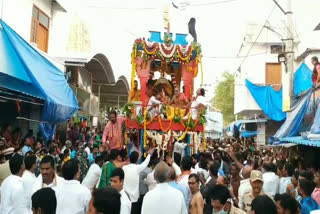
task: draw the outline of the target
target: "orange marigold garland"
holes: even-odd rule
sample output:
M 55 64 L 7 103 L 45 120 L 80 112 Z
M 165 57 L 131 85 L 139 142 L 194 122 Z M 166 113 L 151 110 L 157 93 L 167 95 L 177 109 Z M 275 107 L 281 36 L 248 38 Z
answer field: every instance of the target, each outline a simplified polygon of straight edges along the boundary
M 160 115 L 158 115 L 158 120 L 160 127 L 163 132 L 167 133 L 170 129 L 171 128 L 173 119 L 170 119 L 170 122 L 168 127 L 166 128 L 168 129 L 164 129 L 162 124 Z

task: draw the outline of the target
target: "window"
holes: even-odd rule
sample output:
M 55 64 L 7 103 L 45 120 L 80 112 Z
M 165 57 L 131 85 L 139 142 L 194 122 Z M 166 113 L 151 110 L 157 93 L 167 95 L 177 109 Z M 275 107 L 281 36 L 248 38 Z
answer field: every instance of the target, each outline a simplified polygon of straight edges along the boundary
M 279 91 L 281 89 L 282 75 L 282 67 L 280 63 L 266 63 L 266 85 L 270 85 L 277 91 Z
M 285 48 L 285 46 L 281 45 L 272 45 L 271 44 L 270 49 L 271 54 L 279 54 L 284 52 Z
M 41 50 L 45 52 L 49 51 L 48 50 L 49 26 L 49 17 L 38 8 L 35 6 L 33 6 L 32 16 L 31 31 L 31 36 L 30 41 L 33 43 L 37 44 L 37 47 Z

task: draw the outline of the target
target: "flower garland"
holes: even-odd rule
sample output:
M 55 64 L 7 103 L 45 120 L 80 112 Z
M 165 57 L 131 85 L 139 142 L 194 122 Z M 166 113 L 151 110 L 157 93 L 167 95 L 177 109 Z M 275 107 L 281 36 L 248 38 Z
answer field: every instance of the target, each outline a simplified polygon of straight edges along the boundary
M 168 45 L 160 44 L 159 50 L 163 57 L 167 58 L 171 58 L 174 54 L 176 50 L 176 46 L 172 44 L 167 46 Z
M 160 115 L 158 115 L 158 120 L 161 130 L 165 133 L 167 133 L 171 127 L 172 125 L 173 118 L 171 119 L 170 120 L 169 127 L 168 125 L 167 129 L 164 129 L 162 124 Z
M 149 55 L 151 55 L 155 54 L 158 49 L 158 47 L 159 47 L 157 43 L 153 43 L 151 46 L 151 47 L 147 45 L 146 41 L 144 39 L 143 44 L 143 48 L 145 52 Z
M 189 129 L 189 126 L 187 126 L 183 134 L 177 139 L 175 140 L 179 141 L 183 140 L 185 137 Z M 191 114 L 189 114 L 188 119 L 188 125 L 189 123 L 191 118 Z
M 136 74 L 135 75 L 136 67 L 135 58 L 137 54 L 137 43 L 135 43 L 133 52 L 132 53 L 131 59 L 132 61 L 132 66 L 131 81 L 131 92 L 133 92 L 134 88 L 134 81 Z
M 177 52 L 178 56 L 181 61 L 189 61 L 192 54 L 193 48 L 193 46 L 188 46 L 188 48 L 185 54 L 183 53 L 181 52 L 183 52 L 180 47 L 181 46 L 177 46 Z
M 205 124 L 203 124 L 203 146 L 205 152 L 206 150 L 206 143 L 205 130 Z
M 127 134 L 128 126 L 128 116 L 127 119 L 125 121 L 125 129 L 124 142 L 126 146 L 128 143 L 128 138 Z
M 146 145 L 146 133 L 147 135 L 146 131 L 147 123 L 146 121 L 147 111 L 145 108 L 144 113 L 144 126 L 143 141 L 143 146 L 145 149 Z
M 202 58 L 200 55 L 200 59 L 201 73 L 201 86 L 200 86 L 202 89 L 203 85 L 203 67 L 202 62 Z

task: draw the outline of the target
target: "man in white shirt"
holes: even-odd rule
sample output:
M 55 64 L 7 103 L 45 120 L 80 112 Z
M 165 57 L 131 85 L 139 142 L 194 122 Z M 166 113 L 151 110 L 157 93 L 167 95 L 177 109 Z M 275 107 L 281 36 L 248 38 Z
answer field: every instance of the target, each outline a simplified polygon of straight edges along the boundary
M 188 184 L 188 180 L 189 176 L 191 173 L 192 162 L 193 162 L 191 157 L 189 156 L 184 156 L 186 157 L 182 158 L 181 164 L 180 169 L 181 167 L 182 174 L 179 176 L 178 177 L 176 181 L 177 183 L 178 184 L 184 188 L 184 190 L 186 197 L 187 204 L 190 204 L 191 200 L 191 192 Z
M 1 214 L 25 214 L 32 213 L 28 206 L 28 202 L 24 190 L 21 177 L 25 168 L 23 161 L 23 156 L 15 153 L 9 161 L 10 170 L 12 174 L 3 181 L 0 192 L 1 196 L 1 200 L 0 211 Z
M 123 188 L 124 178 L 124 171 L 120 168 L 115 168 L 111 174 L 111 180 L 110 178 L 111 187 L 115 188 L 121 195 L 121 205 L 120 214 L 131 214 L 131 202 L 127 193 Z
M 205 99 L 205 90 L 202 88 L 201 88 L 197 90 L 196 95 L 197 95 L 195 100 L 192 102 L 191 107 L 191 116 L 193 120 L 195 120 L 197 119 L 199 114 L 199 110 L 204 109 L 205 109 L 207 105 Z M 184 117 L 184 119 L 188 119 L 188 115 Z
M 29 208 L 31 212 L 31 199 L 33 186 L 35 182 L 36 178 L 34 172 L 36 168 L 36 156 L 32 155 L 30 156 L 25 157 L 24 161 L 26 170 L 24 172 L 22 176 L 22 182 L 27 199 L 29 202 Z
M 41 173 L 37 178 L 34 184 L 33 188 L 32 193 L 34 193 L 38 190 L 42 188 L 48 187 L 52 187 L 51 188 L 59 185 L 63 182 L 63 178 L 60 177 L 56 174 L 55 169 L 55 161 L 53 157 L 49 155 L 44 157 L 43 157 L 40 163 L 40 173 Z
M 159 163 L 159 159 L 156 158 L 154 159 L 150 162 L 149 167 L 150 167 L 152 171 L 149 173 L 148 174 L 146 178 L 145 177 L 145 182 L 148 187 L 148 189 L 149 191 L 155 188 L 157 183 L 155 179 L 154 178 L 154 170 L 155 166 Z
M 272 197 L 274 197 L 279 191 L 279 183 L 280 181 L 279 176 L 276 175 L 272 170 L 272 163 L 266 162 L 263 165 L 263 170 L 264 168 L 265 172 L 263 175 L 263 183 L 264 181 L 263 188 L 263 192 L 268 195 Z
M 165 213 L 176 214 L 187 214 L 187 211 L 183 195 L 180 191 L 172 187 L 167 183 L 169 175 L 170 169 L 166 163 L 161 162 L 156 166 L 154 175 L 156 179 L 158 184 L 157 184 L 156 188 L 150 191 L 145 195 L 142 207 L 142 211 L 141 214 L 161 214 Z
M 64 182 L 58 186 L 54 188 L 56 194 L 57 202 L 57 209 L 56 213 L 63 214 L 86 214 L 89 207 L 89 203 L 91 199 L 91 193 L 89 189 L 80 184 L 78 180 L 80 176 L 80 172 L 79 161 L 75 159 L 72 159 L 64 163 L 63 167 L 62 172 L 64 178 Z
M 137 207 L 139 206 L 137 202 L 139 198 L 139 175 L 148 165 L 150 161 L 151 156 L 156 148 L 149 148 L 147 158 L 140 164 L 138 164 L 139 159 L 140 155 L 136 152 L 132 152 L 130 155 L 130 164 L 127 165 L 123 167 L 123 170 L 125 174 L 124 183 L 124 189 L 129 195 L 129 197 L 132 203 L 132 209 L 134 214 L 136 209 L 140 209 Z
M 252 169 L 251 167 L 247 165 L 248 166 L 244 166 L 241 171 L 243 180 L 240 181 L 240 185 L 238 191 L 238 200 L 239 208 L 242 209 L 243 209 L 243 196 L 246 192 L 250 192 L 252 187 L 251 188 L 250 180 L 250 176 Z
M 286 162 L 283 168 L 282 173 L 283 177 L 280 178 L 279 190 L 279 194 L 283 194 L 286 193 L 288 185 L 291 184 L 291 179 L 294 173 L 294 169 L 292 165 Z
M 157 116 L 161 108 L 160 93 L 161 92 L 157 92 L 157 95 L 155 96 L 151 96 L 151 98 L 149 100 L 147 108 L 147 113 L 148 111 L 151 117 Z
M 102 170 L 103 160 L 102 156 L 97 156 L 95 160 L 95 163 L 91 165 L 83 181 L 82 180 L 82 185 L 86 186 L 88 189 L 92 191 L 97 184 L 99 179 L 101 175 Z
M 178 153 L 179 154 L 181 155 L 181 159 L 180 160 L 185 156 L 185 150 L 187 146 L 187 144 L 185 143 L 176 141 L 174 144 L 174 148 L 173 150 L 172 157 L 174 160 L 174 155 Z

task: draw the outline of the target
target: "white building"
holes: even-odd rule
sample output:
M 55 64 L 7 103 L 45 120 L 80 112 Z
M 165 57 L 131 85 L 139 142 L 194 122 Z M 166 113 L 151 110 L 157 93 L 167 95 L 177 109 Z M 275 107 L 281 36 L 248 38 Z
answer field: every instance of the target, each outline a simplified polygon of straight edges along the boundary
M 57 30 L 61 27 L 61 23 L 56 23 L 56 17 L 61 13 L 65 13 L 66 11 L 64 4 L 62 4 L 63 0 L 0 0 L 0 18 L 10 26 L 14 30 L 25 40 L 29 42 L 36 48 L 46 57 L 60 69 L 64 71 L 64 64 L 52 56 L 51 49 L 64 49 L 58 42 L 55 42 L 53 34 L 56 34 Z M 65 34 L 66 38 L 69 34 Z
M 59 29 L 60 24 L 58 25 L 55 18 L 58 14 L 66 12 L 65 6 L 62 4 L 62 0 L 0 0 L 0 18 L 7 24 L 26 41 L 30 43 L 34 47 L 41 52 L 44 57 L 45 57 L 58 67 L 63 73 L 64 69 L 64 64 L 53 56 L 50 52 L 53 46 L 56 49 L 64 47 L 58 45 L 54 40 L 53 34 Z M 21 136 L 25 136 L 25 132 L 29 129 L 33 130 L 35 137 L 39 129 L 39 124 L 36 122 L 25 120 L 17 120 L 15 121 L 11 121 L 12 125 L 16 125 L 21 128 L 23 135 Z M 28 118 L 34 120 L 39 120 L 41 111 L 39 106 L 32 105 L 28 115 L 24 115 Z M 7 112 L 10 116 L 12 112 Z M 4 118 L 2 122 L 6 121 Z
M 255 24 L 248 24 L 244 39 L 237 56 L 245 58 L 235 75 L 234 115 L 241 116 L 245 118 L 267 118 L 252 96 L 245 84 L 245 80 L 247 79 L 254 84 L 263 86 L 270 85 L 276 90 L 280 90 L 282 79 L 282 66 L 278 61 L 278 54 L 284 51 L 284 45 L 279 34 L 273 31 L 269 26 L 262 28 L 263 25 Z M 266 127 L 265 123 L 257 123 L 257 129 L 258 133 L 257 138 L 258 143 L 264 144 L 269 136 L 266 132 Z M 256 39 L 259 34 L 258 40 Z
M 223 135 L 223 115 L 221 111 L 217 109 L 210 105 L 209 106 L 207 110 L 206 115 L 207 122 L 205 128 L 206 137 L 214 139 L 218 139 L 222 137 Z

